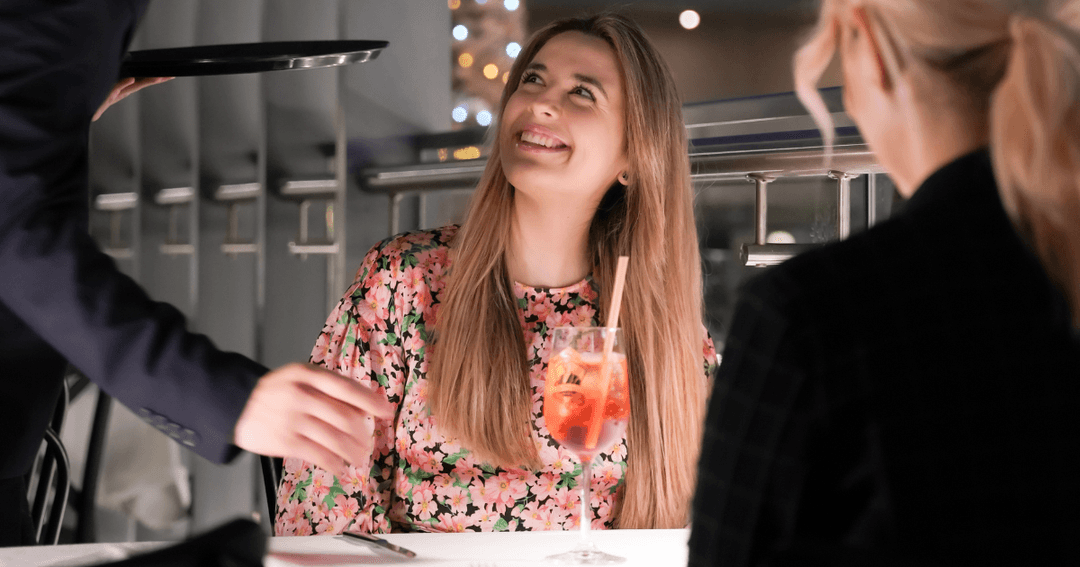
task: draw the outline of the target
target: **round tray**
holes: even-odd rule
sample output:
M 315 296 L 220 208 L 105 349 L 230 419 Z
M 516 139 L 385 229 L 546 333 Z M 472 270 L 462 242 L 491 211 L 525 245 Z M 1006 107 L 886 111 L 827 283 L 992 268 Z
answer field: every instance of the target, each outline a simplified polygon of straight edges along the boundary
M 121 65 L 120 77 L 170 77 L 254 73 L 280 70 L 321 68 L 368 61 L 375 58 L 389 43 L 385 41 L 353 40 L 334 41 L 309 41 L 226 44 L 134 51 L 128 53 Z

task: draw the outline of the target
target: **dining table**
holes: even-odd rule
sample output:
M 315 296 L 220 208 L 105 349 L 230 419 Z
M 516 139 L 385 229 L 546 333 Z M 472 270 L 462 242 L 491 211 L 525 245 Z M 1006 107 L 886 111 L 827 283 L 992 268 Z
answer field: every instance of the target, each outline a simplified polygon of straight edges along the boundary
M 519 567 L 552 565 L 545 557 L 572 549 L 581 537 L 577 531 L 534 531 L 526 532 L 402 533 L 379 534 L 388 542 L 415 552 L 416 557 L 411 559 L 378 552 L 335 535 L 268 537 L 264 566 L 269 567 L 379 565 L 394 565 L 454 567 Z M 683 566 L 687 565 L 689 529 L 667 529 L 645 530 L 593 530 L 590 537 L 599 550 L 626 558 L 620 565 L 628 567 L 652 567 Z M 0 567 L 40 566 L 45 567 L 79 567 L 113 562 L 170 545 L 177 542 L 126 542 L 0 548 Z

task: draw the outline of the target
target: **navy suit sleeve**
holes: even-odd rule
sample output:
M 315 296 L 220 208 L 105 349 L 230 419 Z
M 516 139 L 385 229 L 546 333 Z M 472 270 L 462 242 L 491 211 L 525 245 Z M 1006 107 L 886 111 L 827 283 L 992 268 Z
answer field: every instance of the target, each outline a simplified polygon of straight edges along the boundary
M 152 301 L 136 283 L 118 271 L 112 260 L 98 249 L 87 233 L 87 132 L 92 114 L 117 78 L 118 66 L 143 3 L 117 0 L 34 1 L 6 0 L 0 10 L 0 262 L 0 301 L 29 327 L 108 393 L 211 461 L 226 462 L 239 451 L 231 443 L 232 430 L 255 384 L 266 368 L 242 356 L 217 350 L 205 336 L 187 332 L 183 316 L 170 305 Z

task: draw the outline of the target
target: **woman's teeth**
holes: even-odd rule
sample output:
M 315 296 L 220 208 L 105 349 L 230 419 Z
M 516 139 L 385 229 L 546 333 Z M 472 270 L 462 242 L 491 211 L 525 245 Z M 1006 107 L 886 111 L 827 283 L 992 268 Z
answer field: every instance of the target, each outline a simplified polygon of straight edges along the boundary
M 524 131 L 521 135 L 521 141 L 527 143 L 549 148 L 558 148 L 565 147 L 565 144 L 563 144 L 554 138 L 528 131 Z

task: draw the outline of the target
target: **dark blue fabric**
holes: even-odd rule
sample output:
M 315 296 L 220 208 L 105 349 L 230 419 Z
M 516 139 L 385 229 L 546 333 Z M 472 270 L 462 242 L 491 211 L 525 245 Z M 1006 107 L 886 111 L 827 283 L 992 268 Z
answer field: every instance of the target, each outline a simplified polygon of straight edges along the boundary
M 239 452 L 230 442 L 232 429 L 257 379 L 267 369 L 241 356 L 217 350 L 205 336 L 187 332 L 183 315 L 169 305 L 153 301 L 102 252 L 87 234 L 87 144 L 90 119 L 117 79 L 119 64 L 146 2 L 134 0 L 3 0 L 0 4 L 0 432 L 0 479 L 22 476 L 29 469 L 58 396 L 65 358 L 114 398 L 166 429 L 183 432 L 180 438 L 202 456 L 217 463 L 229 460 Z M 0 503 L 0 514 L 11 513 L 12 502 Z
M 744 290 L 737 308 L 710 403 L 692 517 L 690 565 L 736 567 L 767 564 L 836 565 L 1053 565 L 1080 564 L 1080 351 L 1063 295 L 1052 285 L 1006 215 L 996 189 L 988 152 L 984 150 L 957 159 L 929 178 L 895 217 L 844 241 L 799 256 L 753 279 Z

